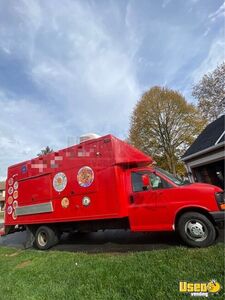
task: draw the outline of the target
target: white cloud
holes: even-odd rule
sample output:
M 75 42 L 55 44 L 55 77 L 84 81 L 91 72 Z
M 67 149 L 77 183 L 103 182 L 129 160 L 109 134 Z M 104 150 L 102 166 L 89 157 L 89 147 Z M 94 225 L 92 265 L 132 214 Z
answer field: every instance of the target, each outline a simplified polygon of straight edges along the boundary
M 162 7 L 163 8 L 164 8 L 172 1 L 170 0 L 163 0 Z
M 214 39 L 213 43 L 212 43 L 207 56 L 206 57 L 196 69 L 192 74 L 192 78 L 195 83 L 199 81 L 202 77 L 205 74 L 212 71 L 216 68 L 218 64 L 222 63 L 225 59 L 225 50 L 224 52 L 225 46 L 225 42 L 222 33 L 220 36 Z
M 0 162 L 0 176 L 6 176 L 7 167 L 12 164 L 17 162 L 29 159 L 35 156 L 47 145 L 49 145 L 55 148 L 55 150 L 59 147 L 66 146 L 66 140 L 67 136 L 62 123 L 58 122 L 56 117 L 52 115 L 50 110 L 40 103 L 33 103 L 26 99 L 14 99 L 5 95 L 1 91 L 0 96 L 1 117 L 0 120 L 0 143 L 1 147 Z
M 209 15 L 209 19 L 214 22 L 215 20 L 221 17 L 224 17 L 225 15 L 225 1 L 216 11 Z
M 133 106 L 141 93 L 136 78 L 136 70 L 133 61 L 134 53 L 138 46 L 130 29 L 124 27 L 128 39 L 120 40 L 124 37 L 114 36 L 111 32 L 111 28 L 102 22 L 100 15 L 88 2 L 67 1 L 59 2 L 55 8 L 55 1 L 44 2 L 23 0 L 8 4 L 10 11 L 10 17 L 14 22 L 5 21 L 2 25 L 0 31 L 0 46 L 13 57 L 23 58 L 27 76 L 31 81 L 45 96 L 39 99 L 24 97 L 13 94 L 7 95 L 2 91 L 0 97 L 1 114 L 0 125 L 0 143 L 1 147 L 0 166 L 0 175 L 5 174 L 8 165 L 35 156 L 44 146 L 49 145 L 55 148 L 66 147 L 68 140 L 77 140 L 77 136 L 82 133 L 95 131 L 101 134 L 113 133 L 125 138 L 127 132 L 129 116 Z M 114 9 L 115 14 L 119 13 Z
M 204 37 L 206 37 L 209 33 L 211 29 L 209 28 L 211 27 L 206 27 L 208 28 L 204 31 L 203 36 Z

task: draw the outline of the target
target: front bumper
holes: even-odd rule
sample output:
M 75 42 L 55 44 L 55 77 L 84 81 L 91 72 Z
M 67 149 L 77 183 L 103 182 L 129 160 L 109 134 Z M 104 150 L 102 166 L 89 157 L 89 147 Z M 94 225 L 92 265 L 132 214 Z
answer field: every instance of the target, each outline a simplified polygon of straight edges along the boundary
M 210 212 L 210 214 L 215 222 L 216 223 L 224 223 L 225 221 L 225 211 L 217 211 L 213 212 Z

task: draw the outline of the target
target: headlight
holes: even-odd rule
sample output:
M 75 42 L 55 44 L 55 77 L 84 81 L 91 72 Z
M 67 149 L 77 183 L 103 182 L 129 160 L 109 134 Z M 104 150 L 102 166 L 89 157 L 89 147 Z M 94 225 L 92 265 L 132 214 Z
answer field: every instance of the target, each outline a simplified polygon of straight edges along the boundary
M 221 208 L 219 209 L 225 210 L 225 205 L 224 192 L 219 192 L 215 194 L 217 203 L 219 204 L 217 205 Z

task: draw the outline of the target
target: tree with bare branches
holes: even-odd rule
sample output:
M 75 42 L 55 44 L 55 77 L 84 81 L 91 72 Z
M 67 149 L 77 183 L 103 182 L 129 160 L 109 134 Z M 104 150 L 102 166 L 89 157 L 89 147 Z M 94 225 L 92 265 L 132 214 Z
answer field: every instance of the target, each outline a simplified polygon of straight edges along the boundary
M 211 122 L 217 119 L 221 114 L 225 113 L 225 61 L 212 72 L 204 75 L 200 82 L 196 84 L 193 88 L 192 94 L 198 101 L 198 106 L 204 118 Z

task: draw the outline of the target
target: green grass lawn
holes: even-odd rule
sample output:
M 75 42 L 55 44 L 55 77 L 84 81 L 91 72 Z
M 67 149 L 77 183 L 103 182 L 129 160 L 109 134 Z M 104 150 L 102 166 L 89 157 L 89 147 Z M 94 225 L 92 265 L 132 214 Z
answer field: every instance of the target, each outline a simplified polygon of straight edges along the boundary
M 187 295 L 181 295 L 178 290 L 179 280 L 196 281 L 203 281 L 207 282 L 211 279 L 216 279 L 223 287 L 219 295 L 212 295 L 213 299 L 224 299 L 224 245 L 220 244 L 204 249 L 194 249 L 179 247 L 170 248 L 165 250 L 156 250 L 147 252 L 98 254 L 73 253 L 56 251 L 18 250 L 11 248 L 0 248 L 0 299 L 8 300 L 9 299 L 23 300 L 28 299 L 47 299 L 54 300 L 85 299 L 89 300 L 108 299 L 112 300 L 117 299 L 163 300 L 170 299 L 205 299 L 197 297 L 197 298 Z

